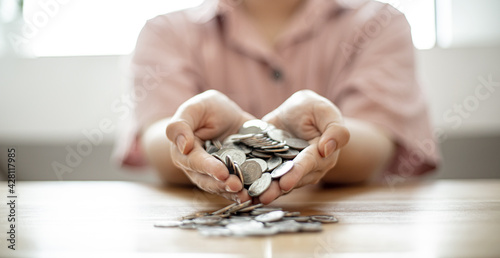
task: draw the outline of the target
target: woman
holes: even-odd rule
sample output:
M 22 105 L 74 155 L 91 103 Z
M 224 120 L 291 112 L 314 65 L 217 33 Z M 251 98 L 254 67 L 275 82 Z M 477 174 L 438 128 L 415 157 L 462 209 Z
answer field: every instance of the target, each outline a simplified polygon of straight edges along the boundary
M 208 139 L 223 139 L 234 132 L 247 120 L 259 118 L 309 141 L 311 145 L 295 158 L 292 170 L 271 185 L 256 201 L 266 204 L 295 188 L 320 182 L 329 183 L 357 183 L 389 175 L 397 175 L 401 178 L 422 174 L 436 168 L 437 153 L 430 129 L 425 99 L 416 81 L 414 67 L 414 53 L 409 26 L 404 16 L 391 6 L 371 1 L 299 0 L 250 0 L 232 1 L 222 0 L 218 2 L 210 1 L 197 9 L 158 16 L 147 23 L 139 36 L 133 60 L 136 91 L 146 92 L 136 103 L 135 117 L 132 126 L 132 143 L 122 148 L 123 164 L 130 165 L 151 164 L 165 182 L 176 184 L 194 184 L 202 189 L 238 201 L 245 201 L 251 198 L 237 177 L 230 174 L 222 163 L 203 150 L 201 142 Z

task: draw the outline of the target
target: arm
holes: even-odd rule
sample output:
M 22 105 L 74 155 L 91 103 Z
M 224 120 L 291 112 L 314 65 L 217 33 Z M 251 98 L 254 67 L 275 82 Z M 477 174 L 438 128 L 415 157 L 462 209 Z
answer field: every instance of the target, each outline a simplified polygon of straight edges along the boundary
M 369 180 L 384 170 L 387 166 L 394 154 L 395 149 L 395 145 L 393 141 L 388 135 L 388 133 L 367 122 L 353 118 L 346 118 L 345 122 L 351 136 L 349 142 L 341 151 L 339 155 L 339 159 L 335 167 L 324 176 L 322 181 L 326 183 L 355 183 Z

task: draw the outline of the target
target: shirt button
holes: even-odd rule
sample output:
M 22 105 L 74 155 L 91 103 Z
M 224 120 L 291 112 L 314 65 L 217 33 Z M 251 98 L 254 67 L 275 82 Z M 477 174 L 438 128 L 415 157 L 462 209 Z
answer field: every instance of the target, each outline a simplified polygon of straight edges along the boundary
M 281 71 L 277 69 L 273 69 L 272 71 L 272 75 L 273 79 L 277 81 L 282 79 L 283 76 Z

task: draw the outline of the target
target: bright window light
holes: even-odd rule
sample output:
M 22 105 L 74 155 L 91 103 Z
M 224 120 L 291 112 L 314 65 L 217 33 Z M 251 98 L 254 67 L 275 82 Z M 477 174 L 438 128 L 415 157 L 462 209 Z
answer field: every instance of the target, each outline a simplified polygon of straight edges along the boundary
M 184 0 L 180 1 L 164 0 L 107 0 L 103 1 L 95 0 L 27 0 L 24 3 L 24 10 L 23 15 L 25 23 L 20 32 L 21 39 L 29 43 L 24 47 L 35 56 L 71 56 L 94 55 L 122 55 L 131 53 L 134 49 L 137 37 L 146 20 L 162 14 L 201 5 L 205 0 Z M 426 49 L 434 47 L 436 41 L 435 37 L 434 0 L 379 0 L 393 5 L 405 14 L 411 26 L 414 45 L 419 49 Z
M 405 15 L 411 27 L 411 32 L 414 45 L 418 49 L 429 49 L 434 47 L 436 42 L 435 9 L 434 0 L 378 0 L 378 1 L 391 4 Z
M 197 6 L 201 4 L 204 0 L 184 0 L 180 1 L 166 0 L 72 0 L 31 0 L 25 1 L 23 17 L 26 22 L 21 32 L 23 37 L 29 40 L 30 50 L 34 56 L 70 56 L 93 55 L 119 55 L 128 54 L 133 51 L 138 35 L 146 20 L 161 14 Z

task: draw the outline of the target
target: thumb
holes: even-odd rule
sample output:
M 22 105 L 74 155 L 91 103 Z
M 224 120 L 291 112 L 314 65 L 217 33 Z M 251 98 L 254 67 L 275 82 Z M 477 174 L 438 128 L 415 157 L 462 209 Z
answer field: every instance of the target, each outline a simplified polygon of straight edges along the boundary
M 166 128 L 166 132 L 168 139 L 174 143 L 182 154 L 186 154 L 190 153 L 194 146 L 194 136 L 193 129 L 187 121 L 182 119 L 178 119 L 180 120 L 171 121 Z
M 322 157 L 326 157 L 333 153 L 336 150 L 341 148 L 345 146 L 349 140 L 350 134 L 347 128 L 342 124 L 336 122 L 332 122 L 327 124 L 322 134 L 318 143 L 318 151 Z

